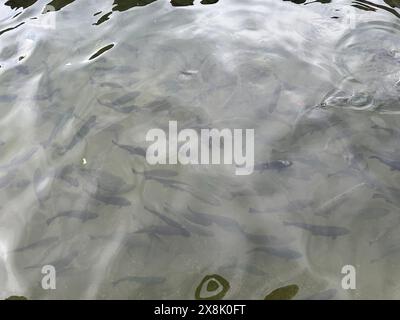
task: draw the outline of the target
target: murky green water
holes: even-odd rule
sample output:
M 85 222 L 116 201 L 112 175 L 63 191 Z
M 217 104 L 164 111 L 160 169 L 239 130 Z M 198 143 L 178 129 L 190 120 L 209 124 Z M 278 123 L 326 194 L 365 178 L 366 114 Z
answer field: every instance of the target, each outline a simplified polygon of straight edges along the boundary
M 156 0 L 74 1 L 8 0 L 0 8 L 0 298 L 21 294 L 33 299 L 192 299 L 217 290 L 216 297 L 232 299 L 263 299 L 269 292 L 271 297 L 293 296 L 297 299 L 323 299 L 400 298 L 400 199 L 400 128 L 400 2 L 396 0 L 353 1 L 203 0 Z M 153 128 L 167 128 L 169 120 L 177 120 L 180 128 L 255 128 L 255 159 L 257 171 L 247 176 L 235 176 L 233 165 L 149 165 L 144 156 L 147 148 L 146 133 Z M 42 289 L 42 266 L 51 264 L 56 270 L 56 290 Z M 347 264 L 356 269 L 356 290 L 343 290 L 341 270 Z

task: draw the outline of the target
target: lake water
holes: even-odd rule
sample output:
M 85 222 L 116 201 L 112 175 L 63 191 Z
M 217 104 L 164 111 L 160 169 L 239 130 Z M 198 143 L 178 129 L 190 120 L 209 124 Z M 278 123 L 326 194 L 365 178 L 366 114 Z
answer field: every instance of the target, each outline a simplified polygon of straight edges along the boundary
M 400 2 L 396 0 L 279 1 L 275 0 L 154 0 L 74 1 L 8 0 L 0 8 L 0 298 L 21 294 L 31 299 L 192 299 L 206 275 L 217 275 L 204 294 L 209 295 L 227 280 L 225 299 L 262 299 L 272 290 L 289 285 L 299 286 L 295 299 L 400 299 L 400 144 Z M 167 128 L 170 120 L 177 121 L 179 128 L 254 129 L 255 172 L 251 175 L 237 176 L 234 165 L 150 165 L 146 160 L 146 133 L 153 128 Z M 56 270 L 56 290 L 42 289 L 42 266 L 51 264 Z M 356 289 L 344 289 L 342 269 L 346 264 L 355 268 Z

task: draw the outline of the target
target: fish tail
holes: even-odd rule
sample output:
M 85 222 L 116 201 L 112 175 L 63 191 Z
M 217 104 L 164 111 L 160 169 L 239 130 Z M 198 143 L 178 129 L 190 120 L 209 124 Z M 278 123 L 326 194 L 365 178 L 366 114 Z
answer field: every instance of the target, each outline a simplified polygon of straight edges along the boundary
M 55 217 L 53 217 L 46 220 L 47 225 L 49 225 L 54 221 Z
M 291 226 L 294 224 L 292 223 L 287 221 L 283 221 L 283 225 L 286 226 Z

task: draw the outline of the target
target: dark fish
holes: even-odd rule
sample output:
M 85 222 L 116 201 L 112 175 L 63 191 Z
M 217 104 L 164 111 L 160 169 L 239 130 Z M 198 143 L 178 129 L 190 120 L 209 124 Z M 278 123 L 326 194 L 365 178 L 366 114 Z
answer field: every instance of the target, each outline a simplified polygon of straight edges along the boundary
M 202 226 L 211 226 L 213 223 L 212 219 L 210 219 L 209 215 L 204 213 L 197 212 L 193 211 L 188 205 L 188 208 L 189 212 L 183 214 L 184 217 L 191 222 Z
M 89 220 L 94 219 L 98 217 L 98 214 L 91 212 L 87 211 L 71 210 L 69 211 L 65 211 L 61 212 L 55 216 L 47 220 L 47 224 L 49 225 L 56 219 L 61 217 L 65 217 L 78 219 L 82 221 L 83 223 Z
M 265 297 L 264 300 L 290 300 L 297 294 L 299 290 L 298 286 L 294 284 L 295 285 L 290 285 L 276 289 L 274 290 Z
M 129 113 L 135 110 L 136 110 L 140 109 L 135 105 L 124 106 L 125 103 L 132 102 L 140 95 L 140 92 L 131 92 L 111 101 L 109 101 L 102 99 L 97 99 L 97 100 L 99 104 L 107 107 L 119 112 L 124 113 Z
M 400 170 L 400 161 L 396 160 L 389 159 L 383 158 L 379 156 L 371 156 L 368 158 L 375 159 L 376 159 L 388 166 L 392 170 Z
M 121 177 L 112 174 L 108 172 L 96 169 L 92 169 L 77 167 L 76 170 L 78 174 L 84 177 L 90 183 L 96 187 L 96 189 L 99 189 L 108 194 L 123 193 L 133 190 L 135 187 L 135 185 L 126 183 Z
M 74 187 L 78 187 L 79 185 L 79 183 L 77 179 L 70 176 L 74 169 L 73 165 L 68 165 L 56 170 L 54 177 L 61 180 L 62 180 L 66 182 L 70 185 Z
M 151 235 L 157 238 L 160 238 L 157 236 L 182 236 L 187 237 L 191 235 L 189 234 L 188 236 L 188 231 L 184 229 L 184 231 L 181 229 L 176 228 L 169 225 L 164 225 L 156 226 L 158 225 L 155 225 L 147 227 L 136 231 L 135 233 L 146 233 Z
M 98 99 L 99 100 L 97 100 L 100 105 L 113 109 L 115 111 L 122 113 L 131 113 L 131 112 L 139 110 L 139 108 L 135 105 L 127 106 L 123 106 L 106 103 Z
M 389 257 L 391 255 L 396 254 L 400 252 L 400 246 L 396 245 L 390 247 L 382 253 L 376 258 L 370 260 L 371 263 L 373 263 L 382 259 L 385 258 Z
M 332 226 L 315 225 L 303 223 L 289 222 L 283 222 L 284 225 L 289 226 L 293 226 L 309 231 L 314 235 L 322 236 L 331 237 L 334 239 L 339 236 L 346 235 L 350 233 L 351 232 L 347 228 Z
M 131 204 L 132 203 L 128 200 L 122 197 L 117 196 L 105 195 L 97 192 L 95 193 L 89 193 L 91 197 L 99 201 L 109 205 L 113 205 L 121 207 L 126 206 L 130 206 Z
M 127 276 L 112 282 L 112 285 L 115 286 L 121 283 L 122 282 L 134 282 L 145 285 L 153 285 L 160 284 L 166 281 L 167 280 L 163 277 L 155 277 L 137 276 Z
M 250 233 L 243 231 L 242 232 L 243 236 L 248 240 L 256 244 L 260 245 L 264 245 L 268 246 L 273 245 L 281 245 L 290 242 L 290 240 L 284 240 L 272 235 L 258 234 Z
M 257 171 L 262 172 L 266 170 L 275 170 L 280 171 L 289 167 L 292 165 L 292 162 L 288 160 L 276 160 L 274 161 L 257 164 L 254 166 L 254 170 Z
M 178 175 L 178 172 L 172 170 L 164 169 L 146 170 L 148 171 L 139 172 L 135 170 L 132 167 L 132 172 L 134 172 L 136 174 L 140 174 L 144 175 L 145 178 L 150 179 L 154 177 L 159 178 L 167 178 L 174 177 Z
M 0 165 L 0 170 L 8 170 L 8 169 L 16 167 L 31 159 L 32 156 L 38 151 L 39 147 L 36 146 L 32 148 L 32 149 L 25 153 L 24 154 L 15 156 L 8 164 Z
M 178 180 L 175 180 L 163 178 L 152 176 L 147 176 L 146 179 L 149 180 L 157 181 L 158 182 L 164 186 L 179 189 L 176 187 L 181 186 L 190 186 L 186 183 Z M 186 191 L 186 189 L 184 189 L 183 188 L 178 190 Z
M 62 155 L 73 148 L 73 147 L 83 139 L 84 139 L 89 132 L 92 127 L 96 124 L 96 116 L 93 115 L 85 122 L 74 136 L 71 141 L 60 153 Z
M 145 206 L 144 205 L 144 209 L 150 212 L 155 215 L 163 221 L 170 226 L 179 230 L 181 234 L 187 237 L 191 236 L 190 235 L 190 233 L 183 227 L 178 223 L 170 218 L 156 211 Z
M 138 147 L 134 147 L 129 145 L 125 145 L 119 144 L 113 140 L 112 139 L 112 143 L 119 147 L 120 148 L 126 151 L 130 154 L 133 155 L 137 155 L 145 157 L 146 155 L 146 151 L 144 148 Z
M 329 300 L 333 299 L 336 295 L 337 294 L 337 290 L 335 289 L 327 289 L 327 290 L 320 292 L 310 296 L 304 300 Z
M 241 227 L 238 222 L 231 218 L 222 216 L 215 215 L 199 212 L 193 211 L 188 205 L 188 213 L 184 214 L 184 217 L 190 221 L 204 226 L 210 226 L 211 224 L 215 224 L 224 229 L 226 229 L 229 231 L 242 231 Z
M 390 210 L 383 208 L 365 208 L 367 209 L 360 210 L 357 215 L 359 217 L 365 219 L 375 219 L 383 217 L 389 214 L 390 212 Z
M 302 257 L 302 254 L 294 250 L 287 248 L 282 248 L 262 247 L 258 247 L 249 251 L 248 253 L 261 252 L 279 257 L 288 260 L 297 259 Z
M 24 269 L 30 269 L 41 268 L 45 265 L 52 265 L 57 271 L 58 274 L 62 271 L 66 270 L 67 268 L 79 254 L 78 251 L 73 251 L 64 257 L 54 260 L 47 262 L 41 262 L 38 264 L 25 267 Z
M 212 195 L 213 194 L 209 194 L 203 195 L 205 194 L 200 194 L 197 192 L 190 190 L 189 184 L 181 183 L 178 186 L 175 182 L 170 184 L 166 184 L 168 187 L 181 191 L 185 192 L 189 194 L 193 197 L 203 202 L 213 206 L 219 206 L 221 205 L 221 201 L 217 198 Z M 164 181 L 163 185 L 168 180 L 164 179 L 162 179 L 153 177 L 150 179 L 163 183 L 160 181 Z M 169 180 L 172 181 L 174 180 Z
M 61 129 L 65 127 L 65 126 L 68 122 L 73 116 L 73 114 L 74 108 L 71 108 L 65 112 L 61 117 L 57 124 L 54 127 L 46 141 L 45 141 L 41 143 L 44 148 L 48 147 L 50 144 L 61 130 Z
M 151 112 L 159 112 L 167 110 L 169 110 L 173 107 L 172 106 L 168 101 L 162 100 L 160 101 L 154 101 L 145 106 L 145 108 L 151 109 Z
M 250 207 L 248 211 L 249 213 L 253 214 L 257 214 L 268 213 L 268 210 L 261 210 Z
M 59 238 L 59 237 L 52 236 L 54 237 L 50 237 L 44 238 L 42 239 L 25 246 L 14 249 L 12 252 L 16 253 L 17 252 L 22 252 L 28 250 L 34 249 L 52 244 L 60 239 Z

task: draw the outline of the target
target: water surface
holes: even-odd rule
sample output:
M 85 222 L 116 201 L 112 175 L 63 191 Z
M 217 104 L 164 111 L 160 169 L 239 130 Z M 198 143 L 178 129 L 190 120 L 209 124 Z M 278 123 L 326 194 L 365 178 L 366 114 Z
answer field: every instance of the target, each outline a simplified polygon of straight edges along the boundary
M 400 271 L 399 162 L 400 25 L 398 1 L 361 1 L 194 0 L 36 1 L 8 0 L 0 8 L 0 297 L 23 295 L 33 299 L 192 299 L 205 276 L 215 274 L 230 282 L 225 299 L 261 299 L 276 288 L 297 284 L 296 299 L 320 298 L 324 299 L 399 298 Z M 145 134 L 151 128 L 167 128 L 169 120 L 177 120 L 180 128 L 255 128 L 255 163 L 288 163 L 246 176 L 235 176 L 233 165 L 180 165 L 150 166 L 144 157 L 147 145 Z M 42 265 L 53 264 L 57 271 L 57 290 L 42 290 Z M 357 271 L 357 290 L 342 290 L 342 266 L 353 265 Z

